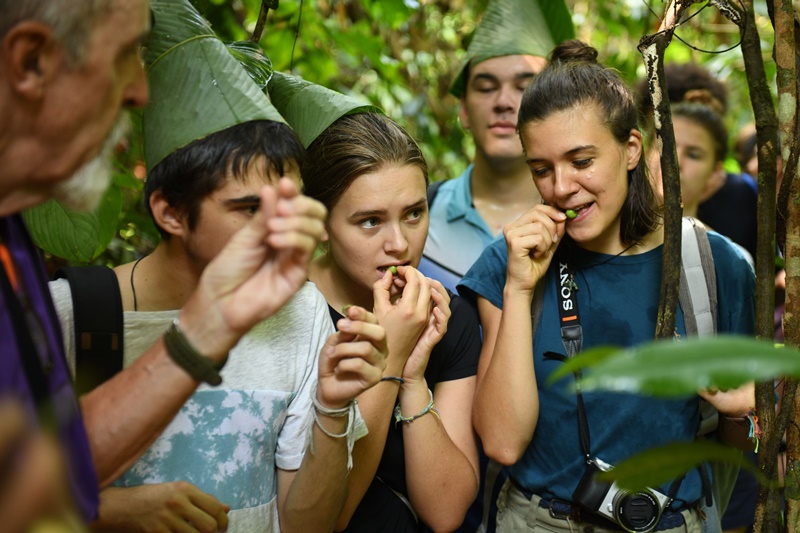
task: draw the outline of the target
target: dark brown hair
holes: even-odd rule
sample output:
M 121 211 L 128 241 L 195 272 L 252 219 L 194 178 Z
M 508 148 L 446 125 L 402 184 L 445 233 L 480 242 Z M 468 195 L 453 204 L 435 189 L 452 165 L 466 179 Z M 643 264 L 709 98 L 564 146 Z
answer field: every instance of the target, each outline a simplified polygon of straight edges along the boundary
M 570 40 L 562 43 L 553 50 L 550 62 L 532 82 L 523 94 L 518 117 L 518 131 L 522 131 L 524 124 L 542 121 L 554 113 L 582 106 L 596 106 L 605 120 L 605 125 L 619 143 L 626 144 L 633 129 L 638 130 L 637 111 L 633 95 L 616 71 L 597 62 L 597 51 L 592 47 L 578 40 Z M 623 244 L 630 245 L 642 239 L 660 224 L 661 216 L 658 203 L 647 174 L 645 161 L 643 155 L 634 169 L 628 172 L 628 194 L 621 210 L 621 240 Z
M 426 161 L 417 143 L 404 129 L 391 119 L 379 113 L 367 112 L 340 117 L 310 144 L 302 171 L 305 194 L 323 203 L 330 211 L 356 178 L 364 174 L 374 172 L 390 165 L 415 165 L 421 170 L 427 185 L 428 173 Z

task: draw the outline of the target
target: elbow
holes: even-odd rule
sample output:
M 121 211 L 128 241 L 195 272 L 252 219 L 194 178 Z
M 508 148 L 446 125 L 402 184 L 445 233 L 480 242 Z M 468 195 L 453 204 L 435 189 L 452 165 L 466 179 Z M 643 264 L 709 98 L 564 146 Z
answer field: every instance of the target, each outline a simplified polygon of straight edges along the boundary
M 484 451 L 488 457 L 503 466 L 511 466 L 515 464 L 521 459 L 526 447 L 516 446 L 507 446 L 502 443 L 483 442 Z
M 475 429 L 479 436 L 484 453 L 491 459 L 504 466 L 510 466 L 517 463 L 522 457 L 530 443 L 531 438 L 524 438 L 520 435 L 509 435 L 505 432 L 500 431 L 499 428 L 485 427 L 480 422 L 479 418 L 475 416 Z

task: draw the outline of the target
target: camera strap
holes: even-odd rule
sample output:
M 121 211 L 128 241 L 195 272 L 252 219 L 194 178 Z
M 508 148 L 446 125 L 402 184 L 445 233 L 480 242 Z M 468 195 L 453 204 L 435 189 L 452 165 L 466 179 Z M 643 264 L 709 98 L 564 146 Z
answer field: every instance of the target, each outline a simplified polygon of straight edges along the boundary
M 562 342 L 566 351 L 566 358 L 572 358 L 582 350 L 582 330 L 580 322 L 577 295 L 577 285 L 574 280 L 575 272 L 566 261 L 559 261 L 558 284 L 558 299 Z M 586 411 L 581 389 L 581 372 L 579 369 L 574 372 L 577 401 L 579 437 L 582 451 L 588 464 L 592 463 L 590 435 Z M 668 490 L 667 495 L 671 503 L 676 497 L 684 476 L 673 480 Z

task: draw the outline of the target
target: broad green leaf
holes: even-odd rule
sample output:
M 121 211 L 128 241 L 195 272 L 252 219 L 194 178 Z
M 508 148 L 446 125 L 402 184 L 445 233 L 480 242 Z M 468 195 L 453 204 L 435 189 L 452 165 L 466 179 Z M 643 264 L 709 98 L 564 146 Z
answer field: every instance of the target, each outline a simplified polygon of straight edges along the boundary
M 35 244 L 47 252 L 75 263 L 87 263 L 94 258 L 99 242 L 99 227 L 98 216 L 96 212 L 89 213 L 77 212 L 69 210 L 53 199 L 23 212 L 24 217 Z
M 489 5 L 468 48 L 466 56 L 450 89 L 452 94 L 459 97 L 463 94 L 466 84 L 465 69 L 472 60 L 478 63 L 494 57 L 523 54 L 547 57 L 556 44 L 574 37 L 574 30 L 571 16 L 563 0 L 493 0 Z
M 583 390 L 594 390 L 598 389 L 663 396 L 678 396 L 695 393 L 700 388 L 717 387 L 723 389 L 734 388 L 751 381 L 759 381 L 771 379 L 777 376 L 800 376 L 800 350 L 789 348 L 776 349 L 772 341 L 761 341 L 746 337 L 721 335 L 716 337 L 704 339 L 688 339 L 677 342 L 654 342 L 609 354 L 609 347 L 588 350 L 568 361 L 551 377 L 551 382 L 575 370 L 586 368 L 581 383 Z
M 151 5 L 155 21 L 148 43 L 146 58 L 151 95 L 150 103 L 144 112 L 143 121 L 146 161 L 149 170 L 176 150 L 194 141 L 241 123 L 254 120 L 266 120 L 283 121 L 267 97 L 188 1 L 152 0 Z
M 296 133 L 303 143 L 307 147 L 326 129 L 334 122 L 345 115 L 361 112 L 372 112 L 383 113 L 380 109 L 365 102 L 361 102 L 352 97 L 337 92 L 332 90 L 280 72 L 276 72 L 273 77 L 268 87 L 270 96 L 275 106 Z
M 667 484 L 672 480 L 680 477 L 702 464 L 714 461 L 734 463 L 760 477 L 760 473 L 743 455 L 739 450 L 716 442 L 703 439 L 691 442 L 675 443 L 652 449 L 633 456 L 614 466 L 613 470 L 603 473 L 602 478 L 615 481 L 624 489 L 635 490 Z
M 97 246 L 91 259 L 93 259 L 102 253 L 116 234 L 117 224 L 122 208 L 122 194 L 119 188 L 115 186 L 110 186 L 106 192 L 101 202 L 97 211 L 98 223 Z

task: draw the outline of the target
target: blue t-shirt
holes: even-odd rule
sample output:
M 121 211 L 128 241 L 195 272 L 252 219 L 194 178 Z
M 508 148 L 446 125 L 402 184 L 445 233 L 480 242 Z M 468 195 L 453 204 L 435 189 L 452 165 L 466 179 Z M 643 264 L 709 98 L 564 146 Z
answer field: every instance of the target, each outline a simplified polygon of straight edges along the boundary
M 549 385 L 548 378 L 562 363 L 556 359 L 542 357 L 547 352 L 565 353 L 560 333 L 556 276 L 558 261 L 567 261 L 574 270 L 584 349 L 610 344 L 625 347 L 651 342 L 654 338 L 662 270 L 663 246 L 638 255 L 617 257 L 585 251 L 567 239 L 559 247 L 546 275 L 542 314 L 534 336 L 534 362 L 540 402 L 540 413 L 533 439 L 519 462 L 509 468 L 511 475 L 523 487 L 543 497 L 569 501 L 586 467 L 579 440 L 576 394 L 571 391 L 573 376 Z M 637 453 L 672 442 L 694 440 L 699 420 L 697 396 L 667 400 L 622 393 L 584 392 L 592 456 L 614 465 Z M 713 232 L 708 233 L 715 264 L 718 296 L 717 332 L 735 334 L 754 334 L 754 314 L 755 280 L 752 270 L 740 252 L 725 238 Z M 500 239 L 487 248 L 459 285 L 460 294 L 473 299 L 480 295 L 502 310 L 507 263 L 507 248 L 504 240 Z M 697 469 L 686 474 L 676 498 L 675 507 L 701 499 L 702 486 Z M 676 338 L 685 338 L 682 312 L 678 309 Z M 669 487 L 667 483 L 659 489 L 666 494 Z
M 471 180 L 473 165 L 470 165 L 460 177 L 446 181 L 440 185 L 430 209 L 429 231 L 422 259 L 418 268 L 424 275 L 438 280 L 448 289 L 455 292 L 457 283 L 477 259 L 485 247 L 492 242 L 494 236 L 472 203 Z

